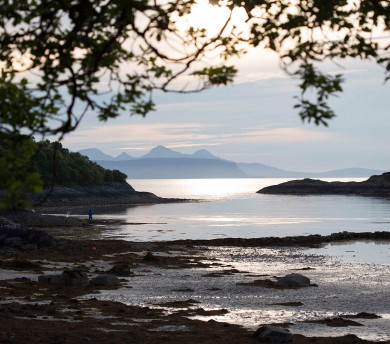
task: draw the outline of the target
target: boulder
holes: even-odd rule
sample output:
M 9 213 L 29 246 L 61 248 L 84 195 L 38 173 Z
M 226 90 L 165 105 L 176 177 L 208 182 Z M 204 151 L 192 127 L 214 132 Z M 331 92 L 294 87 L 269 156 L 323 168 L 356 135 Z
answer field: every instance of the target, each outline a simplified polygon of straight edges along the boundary
M 65 270 L 62 274 L 52 275 L 42 275 L 38 277 L 38 282 L 48 283 L 59 286 L 65 286 L 86 287 L 89 283 L 88 275 L 84 272 L 79 270 Z
M 44 247 L 53 246 L 57 243 L 55 239 L 45 231 L 33 229 L 26 227 L 8 219 L 0 216 L 0 243 L 9 246 L 18 248 L 23 247 L 30 244 L 36 245 L 36 247 Z
M 155 257 L 150 251 L 143 257 L 143 260 L 149 262 L 156 261 L 157 259 L 156 255 Z
M 120 285 L 120 281 L 117 276 L 106 274 L 102 274 L 104 275 L 99 275 L 91 279 L 91 284 L 95 285 L 96 286 L 116 286 Z
M 4 244 L 8 246 L 14 247 L 18 247 L 22 246 L 23 242 L 22 238 L 18 236 L 16 237 L 9 237 L 3 240 L 3 244 Z
M 293 335 L 289 330 L 282 328 L 270 325 L 263 325 L 265 326 L 261 326 L 254 334 L 254 337 L 258 338 L 261 342 L 277 344 L 280 343 L 287 343 L 292 342 L 293 338 Z
M 22 249 L 26 251 L 34 251 L 38 249 L 38 246 L 35 244 L 26 244 L 22 246 Z
M 307 277 L 300 274 L 294 273 L 292 273 L 280 278 L 279 277 L 276 283 L 276 286 L 284 288 L 297 288 L 306 287 L 310 286 L 310 279 Z
M 120 263 L 115 264 L 111 269 L 107 271 L 110 275 L 111 274 L 119 276 L 130 276 L 134 273 L 130 270 L 130 267 L 128 263 L 124 262 L 120 262 Z

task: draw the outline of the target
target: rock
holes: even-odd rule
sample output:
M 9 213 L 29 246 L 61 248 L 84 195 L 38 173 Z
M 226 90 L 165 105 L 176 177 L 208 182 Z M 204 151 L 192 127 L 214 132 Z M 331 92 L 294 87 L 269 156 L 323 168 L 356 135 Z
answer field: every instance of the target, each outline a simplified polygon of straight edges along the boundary
M 17 248 L 32 244 L 38 247 L 44 247 L 53 246 L 57 243 L 55 239 L 50 235 L 44 231 L 32 229 L 19 224 L 4 217 L 0 217 L 0 242 L 1 244 Z M 33 249 L 33 246 L 27 246 L 28 250 Z M 17 212 L 13 213 L 13 216 L 16 216 Z
M 109 274 L 111 274 L 119 276 L 130 276 L 134 273 L 130 270 L 129 264 L 124 262 L 123 262 L 115 264 L 109 271 L 108 269 Z
M 0 217 L 0 229 L 11 229 L 11 230 L 20 228 L 21 226 L 20 224 L 3 217 Z
M 26 244 L 22 246 L 22 249 L 26 251 L 33 251 L 37 250 L 38 246 L 35 244 Z
M 310 286 L 310 279 L 307 277 L 300 274 L 292 273 L 280 278 L 279 277 L 276 283 L 276 286 L 286 288 L 297 288 L 306 287 Z
M 98 286 L 116 286 L 120 285 L 120 281 L 117 276 L 106 274 L 102 275 L 99 275 L 91 279 L 91 284 Z
M 360 182 L 328 182 L 306 178 L 302 180 L 294 180 L 263 188 L 256 193 L 273 194 L 304 195 L 354 195 L 380 197 L 390 197 L 390 172 L 386 172 L 381 175 L 377 175 L 371 176 L 368 180 Z
M 146 261 L 150 262 L 152 261 L 156 261 L 157 259 L 150 251 L 144 256 L 143 260 Z
M 122 183 L 115 182 L 102 185 L 90 186 L 75 186 L 69 187 L 59 186 L 55 186 L 49 196 L 46 204 L 50 207 L 55 206 L 72 206 L 77 205 L 89 207 L 92 204 L 96 205 L 117 204 L 139 204 L 143 203 L 147 204 L 156 203 L 165 203 L 175 201 L 170 199 L 161 198 L 149 192 L 137 192 L 127 183 Z M 38 202 L 47 196 L 49 191 L 45 190 L 36 196 L 35 201 Z
M 67 286 L 84 287 L 89 284 L 89 280 L 87 275 L 85 272 L 78 270 L 65 270 L 62 274 L 56 275 L 42 275 L 38 277 L 38 281 L 44 283 L 48 283 L 59 286 Z
M 4 238 L 3 243 L 6 245 L 13 247 L 18 247 L 22 246 L 23 242 L 22 238 L 20 237 L 9 237 L 5 239 Z
M 282 328 L 270 325 L 266 325 L 262 326 L 255 332 L 253 336 L 257 338 L 262 342 L 278 344 L 276 343 L 287 343 L 292 342 L 293 338 L 293 335 L 289 330 Z
M 47 283 L 59 286 L 65 286 L 69 285 L 69 281 L 66 275 L 62 274 L 56 275 L 42 275 L 38 276 L 38 281 L 42 283 Z

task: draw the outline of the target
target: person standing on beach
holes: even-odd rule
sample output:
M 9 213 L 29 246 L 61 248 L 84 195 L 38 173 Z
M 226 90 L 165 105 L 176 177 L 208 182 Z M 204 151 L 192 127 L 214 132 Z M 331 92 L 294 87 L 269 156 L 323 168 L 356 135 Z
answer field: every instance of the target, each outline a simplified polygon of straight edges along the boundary
M 93 211 L 90 209 L 88 212 L 89 221 L 92 221 Z

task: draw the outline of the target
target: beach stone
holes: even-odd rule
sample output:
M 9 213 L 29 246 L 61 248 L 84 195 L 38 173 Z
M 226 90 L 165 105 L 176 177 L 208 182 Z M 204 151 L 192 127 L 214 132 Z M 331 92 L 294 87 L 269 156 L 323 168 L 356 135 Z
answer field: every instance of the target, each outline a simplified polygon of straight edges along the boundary
M 306 287 L 310 286 L 310 279 L 307 277 L 300 274 L 294 273 L 292 273 L 278 279 L 276 283 L 277 287 L 296 288 Z
M 99 275 L 91 279 L 91 284 L 98 286 L 116 286 L 120 285 L 120 281 L 117 276 L 106 274 L 102 275 Z
M 146 261 L 150 262 L 152 261 L 156 261 L 157 259 L 158 258 L 154 256 L 151 252 L 146 252 L 148 253 L 144 256 L 143 260 Z
M 38 281 L 44 283 L 48 283 L 59 286 L 67 286 L 84 287 L 89 284 L 89 279 L 86 273 L 80 270 L 65 270 L 62 274 L 52 275 L 42 275 L 38 277 Z
M 31 244 L 26 244 L 22 246 L 22 249 L 26 251 L 33 251 L 37 250 L 38 246 L 35 244 L 33 244 L 29 243 Z
M 42 275 L 38 276 L 38 281 L 42 283 L 47 283 L 59 286 L 64 286 L 68 285 L 69 281 L 69 280 L 66 275 L 62 274 L 58 274 L 56 275 Z
M 287 343 L 292 342 L 293 338 L 293 335 L 289 330 L 282 328 L 270 325 L 263 325 L 265 326 L 261 326 L 254 334 L 254 337 L 258 338 L 261 342 L 277 344 L 280 343 Z
M 3 243 L 9 246 L 15 247 L 19 247 L 22 246 L 23 242 L 22 238 L 18 236 L 19 237 L 9 237 L 3 240 Z
M 111 274 L 119 276 L 130 276 L 134 273 L 130 270 L 130 267 L 128 263 L 123 262 L 115 264 L 110 270 L 106 271 L 110 273 L 108 274 Z

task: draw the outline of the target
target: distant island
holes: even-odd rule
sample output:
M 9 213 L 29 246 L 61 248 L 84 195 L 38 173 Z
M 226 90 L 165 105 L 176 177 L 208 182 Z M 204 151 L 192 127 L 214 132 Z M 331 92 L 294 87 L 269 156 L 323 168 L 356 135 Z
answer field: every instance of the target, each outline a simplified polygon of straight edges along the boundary
M 376 174 L 380 174 L 386 171 L 362 168 L 349 168 L 316 173 L 283 170 L 275 167 L 259 163 L 241 163 L 223 159 L 214 155 L 207 150 L 203 149 L 197 151 L 192 154 L 184 154 L 173 150 L 163 146 L 157 146 L 146 154 L 140 157 L 136 157 L 123 153 L 115 157 L 108 155 L 95 148 L 80 150 L 79 153 L 86 156 L 92 161 L 108 169 L 118 170 L 127 175 L 128 179 L 166 179 L 171 178 L 175 179 L 196 178 L 321 178 L 366 177 Z
M 256 193 L 268 194 L 289 195 L 349 195 L 381 197 L 390 198 L 390 172 L 386 172 L 381 175 L 375 175 L 362 182 L 327 182 L 319 180 L 307 179 L 290 181 L 276 185 L 263 188 Z

